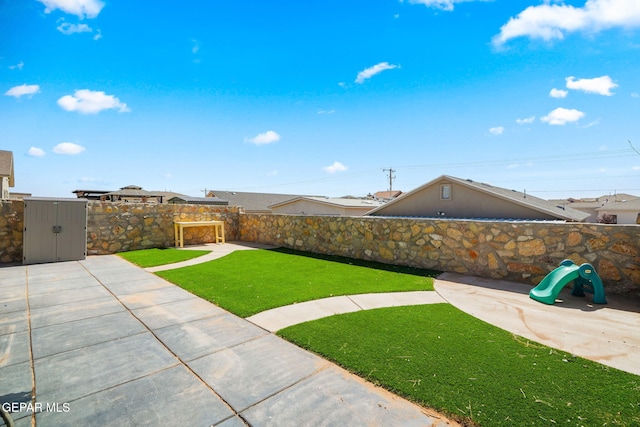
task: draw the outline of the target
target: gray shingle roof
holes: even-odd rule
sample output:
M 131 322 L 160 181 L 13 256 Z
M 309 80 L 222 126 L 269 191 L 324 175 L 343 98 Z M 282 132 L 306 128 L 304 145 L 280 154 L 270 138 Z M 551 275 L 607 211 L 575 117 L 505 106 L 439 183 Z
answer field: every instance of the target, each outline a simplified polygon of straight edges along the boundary
M 229 201 L 229 206 L 240 206 L 244 208 L 245 212 L 271 212 L 270 206 L 301 197 L 309 197 L 302 195 L 281 194 L 267 193 L 261 193 L 243 192 L 229 191 L 213 190 L 208 193 L 208 195 L 213 195 L 221 199 Z

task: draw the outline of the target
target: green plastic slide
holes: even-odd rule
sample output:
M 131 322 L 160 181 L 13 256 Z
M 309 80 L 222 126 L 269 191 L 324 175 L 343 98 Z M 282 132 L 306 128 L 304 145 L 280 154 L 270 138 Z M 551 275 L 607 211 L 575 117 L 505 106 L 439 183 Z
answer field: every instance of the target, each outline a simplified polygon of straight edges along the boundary
M 606 304 L 603 283 L 593 267 L 587 263 L 577 266 L 572 260 L 564 260 L 559 266 L 551 272 L 534 288 L 530 291 L 529 295 L 533 299 L 546 304 L 554 304 L 561 290 L 568 284 L 573 282 L 573 288 L 572 295 L 579 296 L 584 296 L 584 291 L 593 292 L 593 302 L 599 304 Z

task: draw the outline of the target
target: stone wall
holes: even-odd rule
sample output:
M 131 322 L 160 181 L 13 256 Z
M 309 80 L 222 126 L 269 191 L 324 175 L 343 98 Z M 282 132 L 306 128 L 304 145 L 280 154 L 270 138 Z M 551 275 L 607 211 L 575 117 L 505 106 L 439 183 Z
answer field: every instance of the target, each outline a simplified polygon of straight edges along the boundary
M 174 247 L 173 221 L 224 220 L 226 239 L 265 243 L 307 251 L 468 274 L 490 278 L 511 280 L 535 285 L 564 259 L 572 259 L 577 265 L 587 262 L 593 265 L 605 284 L 607 292 L 640 296 L 640 225 L 612 225 L 581 223 L 508 222 L 387 218 L 375 217 L 347 217 L 243 214 L 237 207 L 88 202 L 87 252 L 90 256 L 140 249 Z M 0 263 L 22 263 L 24 205 L 22 201 L 0 202 Z M 213 228 L 185 228 L 185 245 L 214 241 Z
M 534 285 L 538 283 L 563 260 L 568 258 L 579 264 L 587 262 L 593 265 L 610 293 L 640 295 L 640 227 L 633 225 L 609 225 L 578 223 L 506 222 L 359 217 L 355 218 L 343 217 L 242 214 L 240 223 L 239 240 L 258 242 L 325 254 L 332 254 L 393 264 L 399 264 L 528 283 Z
M 227 240 L 237 240 L 238 220 L 238 207 L 231 207 L 200 205 L 125 203 L 99 202 L 88 202 L 87 255 L 100 255 L 141 249 L 173 247 L 175 245 L 173 224 L 174 220 L 189 221 L 221 220 L 225 221 L 225 235 Z M 184 229 L 184 235 L 185 245 L 190 245 L 215 241 L 213 227 L 190 227 Z
M 21 201 L 0 201 L 0 263 L 21 263 L 23 258 L 23 240 L 24 218 L 24 203 Z

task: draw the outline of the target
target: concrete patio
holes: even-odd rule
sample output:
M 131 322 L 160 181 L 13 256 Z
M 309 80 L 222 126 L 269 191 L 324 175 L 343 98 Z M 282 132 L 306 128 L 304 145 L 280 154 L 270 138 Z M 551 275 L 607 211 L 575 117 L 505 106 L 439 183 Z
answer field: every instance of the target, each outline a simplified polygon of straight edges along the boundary
M 274 426 L 361 425 L 446 426 L 454 423 L 370 384 L 319 357 L 290 344 L 251 322 L 237 317 L 115 256 L 96 256 L 80 261 L 0 268 L 0 400 L 11 407 L 16 426 L 31 426 L 34 408 L 36 426 L 139 426 L 144 425 L 189 426 Z

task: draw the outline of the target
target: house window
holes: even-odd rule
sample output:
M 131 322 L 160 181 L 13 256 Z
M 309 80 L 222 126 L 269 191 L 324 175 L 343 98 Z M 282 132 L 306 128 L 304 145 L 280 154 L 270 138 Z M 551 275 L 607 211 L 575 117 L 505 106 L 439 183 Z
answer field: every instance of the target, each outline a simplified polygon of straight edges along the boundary
M 451 198 L 451 184 L 442 184 L 440 187 L 440 195 L 442 200 L 450 200 Z

